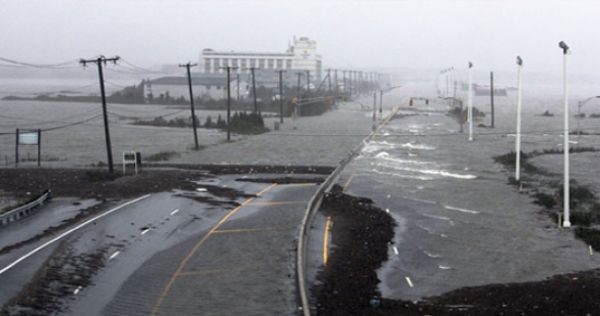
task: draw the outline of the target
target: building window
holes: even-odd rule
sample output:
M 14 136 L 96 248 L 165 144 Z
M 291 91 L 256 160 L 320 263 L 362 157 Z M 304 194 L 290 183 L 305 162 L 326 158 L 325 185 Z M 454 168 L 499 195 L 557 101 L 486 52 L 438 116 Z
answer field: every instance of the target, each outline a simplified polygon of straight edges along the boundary
M 292 61 L 293 60 L 290 59 L 286 60 L 286 67 L 287 69 L 291 69 L 292 67 Z
M 248 68 L 247 67 L 247 59 L 241 59 L 241 65 L 242 69 Z
M 264 68 L 265 66 L 265 59 L 259 59 L 259 64 L 258 68 Z
M 248 60 L 250 61 L 250 67 L 256 68 L 257 66 L 256 59 L 252 59 Z
M 214 72 L 218 72 L 219 71 L 220 63 L 220 59 L 218 58 L 214 58 L 213 61 L 213 70 Z
M 274 59 L 268 59 L 268 67 L 266 68 L 270 69 L 273 69 L 274 67 Z
M 277 59 L 277 68 L 279 69 L 283 69 L 283 59 Z
M 232 67 L 238 67 L 238 60 L 240 59 L 235 58 L 237 59 L 232 59 Z
M 229 66 L 229 59 L 225 58 L 223 58 L 223 65 L 221 66 L 225 67 Z

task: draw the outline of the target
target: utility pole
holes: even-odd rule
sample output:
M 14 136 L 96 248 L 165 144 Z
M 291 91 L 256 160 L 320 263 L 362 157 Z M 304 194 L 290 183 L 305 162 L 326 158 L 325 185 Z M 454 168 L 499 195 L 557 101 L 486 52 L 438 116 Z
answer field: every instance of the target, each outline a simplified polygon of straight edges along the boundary
M 256 88 L 255 76 L 255 72 L 256 68 L 255 67 L 251 67 L 250 69 L 252 78 L 253 100 L 254 102 L 254 112 L 255 114 L 259 112 L 257 101 Z
M 372 131 L 375 131 L 376 129 L 376 120 L 377 96 L 377 92 L 373 93 L 373 120 Z
M 346 72 L 347 72 L 346 70 L 342 70 L 343 80 L 343 84 L 344 90 L 343 88 L 344 94 L 346 94 L 348 86 L 347 85 Z
M 379 112 L 381 116 L 382 114 L 383 98 L 383 90 L 380 90 L 380 103 Z
M 112 58 L 107 58 L 101 55 L 99 58 L 86 60 L 84 59 L 80 59 L 80 63 L 85 67 L 89 63 L 95 63 L 98 67 L 101 96 L 103 112 L 103 116 L 105 131 L 105 135 L 108 163 L 109 173 L 113 174 L 114 170 L 112 152 L 107 111 L 103 72 L 102 64 L 107 64 L 107 62 L 112 62 L 115 64 L 119 59 L 118 55 Z
M 192 64 L 189 62 L 186 64 L 180 64 L 179 67 L 185 67 L 187 70 L 187 74 L 189 90 L 190 98 L 190 105 L 192 121 L 193 131 L 194 135 L 195 149 L 198 150 L 199 148 L 198 138 L 197 133 L 197 126 L 194 105 L 194 100 L 192 86 L 191 73 L 190 68 L 195 66 L 198 64 Z
M 279 96 L 280 114 L 280 123 L 283 123 L 283 82 L 282 75 L 285 70 L 278 70 L 279 78 Z
M 236 96 L 238 103 L 240 99 L 240 75 L 238 72 L 236 75 L 237 90 L 236 94 L 237 94 Z
M 337 103 L 337 98 L 339 97 L 339 93 L 338 76 L 338 70 L 336 69 L 334 69 L 334 75 L 335 93 L 335 99 Z
M 495 91 L 494 90 L 494 73 L 492 72 L 490 72 L 490 94 L 491 98 L 490 102 L 491 106 L 491 128 L 494 128 L 495 126 L 495 122 L 494 95 Z
M 331 69 L 327 69 L 328 86 L 328 91 L 330 96 L 332 94 L 331 83 Z
M 296 92 L 298 100 L 300 99 L 301 85 L 301 78 L 302 74 L 303 73 L 299 72 L 297 74 L 298 79 L 297 77 L 297 94 Z
M 310 70 L 306 70 L 306 74 L 307 78 L 306 77 L 307 83 L 307 98 L 310 94 Z
M 233 69 L 237 69 L 237 67 L 225 66 L 227 67 L 221 67 L 221 69 L 226 69 L 227 75 L 227 140 L 228 142 L 231 140 L 230 117 L 231 119 L 231 70 Z

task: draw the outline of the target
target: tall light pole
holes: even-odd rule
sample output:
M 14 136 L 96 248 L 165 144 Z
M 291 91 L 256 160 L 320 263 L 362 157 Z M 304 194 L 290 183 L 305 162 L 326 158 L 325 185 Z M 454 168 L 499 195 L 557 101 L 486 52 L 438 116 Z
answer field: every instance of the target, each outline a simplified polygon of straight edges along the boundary
M 520 170 L 521 136 L 521 118 L 522 96 L 522 88 L 521 73 L 523 62 L 520 56 L 517 56 L 517 77 L 518 75 L 517 86 L 518 90 L 517 97 L 517 115 L 516 138 L 516 146 L 515 144 L 516 157 L 515 180 L 520 182 Z
M 569 119 L 567 75 L 567 55 L 569 52 L 569 46 L 564 41 L 560 41 L 559 46 L 563 52 L 563 85 L 564 107 L 564 171 L 563 198 L 564 196 L 563 205 L 564 210 L 563 223 L 563 227 L 571 227 L 570 216 L 570 195 L 569 172 Z
M 473 66 L 472 62 L 469 61 L 468 65 L 469 69 L 468 78 L 469 76 L 468 85 L 468 113 L 469 131 L 468 141 L 473 141 L 473 114 L 472 105 L 473 101 L 472 88 L 472 70 Z

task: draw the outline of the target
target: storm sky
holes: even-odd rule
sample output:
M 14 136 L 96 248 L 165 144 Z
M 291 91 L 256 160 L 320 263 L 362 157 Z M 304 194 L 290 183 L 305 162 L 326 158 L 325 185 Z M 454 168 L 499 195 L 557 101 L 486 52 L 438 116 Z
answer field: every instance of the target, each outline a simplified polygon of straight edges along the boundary
M 560 72 L 562 57 L 557 42 L 564 39 L 571 47 L 570 69 L 573 73 L 592 74 L 600 73 L 600 37 L 600 2 L 588 1 L 308 1 L 123 1 L 94 0 L 62 1 L 4 1 L 0 3 L 1 57 L 40 63 L 60 62 L 83 57 L 119 55 L 139 65 L 146 66 L 196 61 L 202 48 L 226 50 L 284 51 L 292 36 L 307 36 L 317 41 L 318 51 L 322 54 L 325 67 L 400 67 L 423 68 L 466 67 L 467 60 L 472 60 L 479 69 L 513 69 L 516 55 L 521 55 L 527 68 L 541 72 Z

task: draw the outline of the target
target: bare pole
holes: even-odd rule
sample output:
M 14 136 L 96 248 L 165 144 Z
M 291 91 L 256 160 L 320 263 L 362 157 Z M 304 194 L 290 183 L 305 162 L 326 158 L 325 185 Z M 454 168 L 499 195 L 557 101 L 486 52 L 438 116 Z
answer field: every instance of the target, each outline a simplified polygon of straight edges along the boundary
M 307 87 L 307 96 L 310 96 L 310 70 L 306 70 L 306 74 L 307 78 L 306 77 Z
M 188 85 L 189 89 L 190 101 L 190 106 L 192 121 L 193 131 L 194 137 L 195 149 L 198 150 L 199 148 L 198 138 L 197 133 L 197 126 L 195 112 L 194 102 L 193 91 L 192 87 L 191 72 L 190 68 L 198 65 L 196 64 L 192 64 L 189 62 L 186 64 L 180 64 L 179 67 L 182 67 L 186 68 L 187 72 Z
M 109 125 L 107 113 L 106 98 L 105 94 L 104 79 L 102 65 L 103 63 L 112 62 L 115 64 L 120 58 L 116 56 L 112 58 L 108 58 L 101 56 L 95 59 L 84 60 L 86 59 L 80 59 L 80 63 L 85 67 L 89 63 L 95 63 L 98 67 L 101 95 L 103 114 L 104 125 L 105 131 L 105 137 L 107 154 L 109 173 L 113 173 L 114 169 L 112 153 L 111 142 L 110 138 Z
M 490 72 L 490 93 L 491 101 L 490 99 L 491 111 L 491 128 L 494 128 L 495 126 L 495 117 L 494 98 L 494 92 L 495 94 L 494 87 L 494 73 L 492 72 Z
M 472 82 L 472 69 L 473 65 L 470 61 L 469 64 L 469 76 L 468 97 L 468 113 L 469 133 L 468 140 L 473 142 L 473 114 L 472 105 L 473 101 Z
M 256 88 L 255 76 L 255 72 L 256 68 L 252 67 L 250 68 L 252 79 L 253 98 L 254 104 L 254 112 L 257 113 L 259 112 L 257 101 Z
M 331 83 L 331 69 L 327 69 L 328 86 L 328 92 L 330 96 L 332 94 Z
M 237 69 L 237 67 L 225 66 L 227 67 L 221 67 L 221 69 L 225 69 L 227 73 L 227 141 L 229 142 L 231 139 L 231 130 L 230 126 L 231 110 L 231 70 L 233 69 Z
M 237 90 L 236 94 L 236 98 L 239 103 L 240 97 L 240 75 L 238 72 L 236 75 L 236 83 L 237 85 L 236 92 Z
M 334 69 L 334 75 L 335 93 L 335 98 L 336 102 L 339 95 L 338 75 L 338 70 L 336 69 Z
M 285 70 L 278 70 L 279 78 L 279 95 L 280 115 L 280 123 L 283 123 L 283 84 L 282 75 Z

